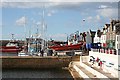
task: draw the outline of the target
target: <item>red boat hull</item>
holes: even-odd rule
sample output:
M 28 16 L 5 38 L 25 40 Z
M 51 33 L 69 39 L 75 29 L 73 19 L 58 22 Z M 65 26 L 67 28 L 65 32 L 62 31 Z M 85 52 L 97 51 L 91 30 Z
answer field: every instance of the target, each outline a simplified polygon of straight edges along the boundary
M 1 47 L 0 48 L 0 52 L 11 52 L 16 53 L 22 50 L 23 49 L 15 46 L 9 47 L 3 46 Z
M 79 50 L 81 48 L 82 44 L 81 42 L 81 44 L 77 44 L 69 45 L 59 46 L 61 45 L 57 46 L 50 46 L 49 48 L 54 50 L 57 51 L 70 50 Z

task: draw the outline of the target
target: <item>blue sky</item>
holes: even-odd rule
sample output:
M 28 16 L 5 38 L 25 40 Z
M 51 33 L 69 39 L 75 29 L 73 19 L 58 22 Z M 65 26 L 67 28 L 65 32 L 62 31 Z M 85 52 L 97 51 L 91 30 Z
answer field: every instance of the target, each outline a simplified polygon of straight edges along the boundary
M 118 3 L 116 2 L 63 2 L 59 0 L 58 2 L 44 2 L 46 3 L 38 2 L 3 2 L 2 5 L 2 39 L 11 39 L 11 34 L 14 34 L 15 39 L 24 39 L 24 33 L 25 35 L 24 27 L 24 23 L 26 23 L 25 28 L 26 26 L 26 35 L 29 36 L 29 31 L 31 31 L 32 36 L 33 34 L 34 36 L 37 31 L 37 27 L 39 30 L 39 34 L 41 34 L 41 27 L 40 23 L 42 23 L 42 17 L 43 5 L 45 5 L 45 16 L 44 21 L 45 19 L 45 24 L 47 24 L 47 36 L 46 34 L 47 39 L 49 39 L 51 38 L 55 40 L 61 40 L 65 41 L 68 34 L 69 35 L 77 31 L 83 32 L 84 31 L 88 31 L 89 29 L 96 30 L 99 28 L 100 30 L 104 25 L 106 23 L 110 23 L 110 19 L 117 19 L 118 17 Z M 50 1 L 54 1 L 52 0 L 51 0 Z M 83 21 L 84 20 L 86 21 Z

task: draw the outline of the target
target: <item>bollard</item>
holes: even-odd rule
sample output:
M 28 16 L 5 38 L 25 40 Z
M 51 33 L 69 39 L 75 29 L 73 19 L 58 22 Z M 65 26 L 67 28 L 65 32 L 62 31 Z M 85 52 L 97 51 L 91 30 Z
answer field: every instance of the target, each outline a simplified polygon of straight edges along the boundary
M 101 54 L 102 53 L 102 49 L 100 49 Z
M 104 49 L 102 49 L 102 53 L 104 53 Z
M 116 49 L 114 49 L 114 53 L 112 54 L 116 55 Z
M 100 69 L 102 69 L 102 63 L 103 65 L 102 61 L 99 62 L 100 66 Z
M 106 49 L 105 52 L 107 54 L 109 54 L 108 49 Z
M 112 54 L 112 49 L 109 49 L 109 53 Z
M 104 52 L 105 54 L 105 50 L 104 48 Z

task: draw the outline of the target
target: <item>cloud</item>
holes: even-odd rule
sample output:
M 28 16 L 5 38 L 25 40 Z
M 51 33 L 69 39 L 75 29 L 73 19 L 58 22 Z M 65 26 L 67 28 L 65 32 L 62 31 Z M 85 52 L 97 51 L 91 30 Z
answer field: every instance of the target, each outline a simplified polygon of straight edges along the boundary
M 55 14 L 56 13 L 58 12 L 55 10 L 50 10 L 47 12 L 47 16 L 51 16 Z
M 42 8 L 43 7 L 43 3 L 35 2 L 3 2 L 2 5 L 2 7 L 9 8 L 7 7 L 14 8 Z
M 98 15 L 97 14 L 95 18 L 98 20 L 100 20 L 100 16 Z
M 24 26 L 26 23 L 26 17 L 22 16 L 24 17 L 19 18 L 21 19 L 16 20 L 16 24 L 20 26 Z
M 1 2 L 118 2 L 120 0 L 22 0 L 24 1 L 20 0 L 4 0 Z
M 104 5 L 100 5 L 99 8 L 101 9 L 108 8 L 108 6 Z
M 50 0 L 4 0 L 1 2 L 48 2 Z
M 90 16 L 86 19 L 88 20 L 92 20 L 93 18 L 94 17 Z
M 63 40 L 61 41 L 66 40 L 67 36 L 66 34 L 62 34 L 58 33 L 59 34 L 49 35 L 50 39 L 51 37 L 54 41 L 54 39 L 57 40 Z
M 47 16 L 52 16 L 52 14 L 50 13 L 48 13 Z
M 57 7 L 62 7 L 60 6 L 64 7 L 65 5 L 65 7 L 69 6 L 67 7 L 78 4 L 78 2 L 67 2 L 69 3 L 65 2 L 55 2 L 51 1 L 45 2 L 41 2 L 37 1 L 39 2 L 2 2 L 1 4 L 2 6 L 1 7 L 9 8 L 7 7 L 16 8 L 41 8 L 46 7 L 44 8 Z
M 118 16 L 118 9 L 116 8 L 108 8 L 106 9 L 101 9 L 97 11 L 99 15 L 104 16 L 102 17 L 113 18 L 117 18 Z
M 100 15 L 95 15 L 97 16 L 92 17 L 94 16 L 90 16 L 85 19 L 86 21 L 91 22 L 99 22 L 101 20 Z
M 35 23 L 37 24 L 35 25 L 39 25 L 43 24 L 39 21 Z
M 98 1 L 94 0 L 90 0 L 92 1 L 86 0 L 22 0 L 24 1 L 18 0 L 3 0 L 2 3 L 3 8 L 4 7 L 8 7 L 23 8 L 42 8 L 44 4 L 46 7 L 55 7 L 56 6 L 61 7 L 65 7 L 63 6 L 68 7 L 72 6 L 71 7 L 75 6 L 79 6 L 80 4 L 85 2 L 86 3 L 96 2 L 100 2 L 104 3 L 105 2 L 110 2 L 108 3 L 113 2 L 117 2 L 120 0 L 113 0 L 115 1 L 111 0 L 96 0 Z M 100 5 L 102 6 L 99 6 L 99 8 L 105 8 L 108 6 L 104 5 Z

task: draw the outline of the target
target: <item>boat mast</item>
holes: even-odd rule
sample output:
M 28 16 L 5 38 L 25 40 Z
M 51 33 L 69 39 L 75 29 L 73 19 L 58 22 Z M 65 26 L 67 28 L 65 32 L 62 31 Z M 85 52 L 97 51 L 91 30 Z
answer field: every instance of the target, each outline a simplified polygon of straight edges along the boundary
M 45 35 L 46 29 L 45 19 L 44 21 L 45 17 L 45 5 L 43 5 L 42 18 L 42 32 L 41 30 L 42 34 L 41 32 L 42 40 L 42 45 L 41 49 L 44 50 L 46 46 L 45 47 L 46 42 L 45 39 L 46 33 Z
M 12 41 L 14 41 L 14 34 L 10 34 L 12 35 Z
M 24 24 L 24 32 L 25 36 L 24 34 L 25 41 L 26 39 L 26 17 L 24 16 L 25 19 Z

